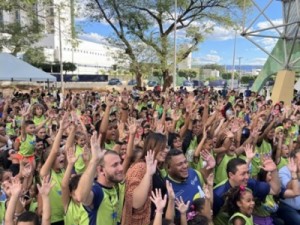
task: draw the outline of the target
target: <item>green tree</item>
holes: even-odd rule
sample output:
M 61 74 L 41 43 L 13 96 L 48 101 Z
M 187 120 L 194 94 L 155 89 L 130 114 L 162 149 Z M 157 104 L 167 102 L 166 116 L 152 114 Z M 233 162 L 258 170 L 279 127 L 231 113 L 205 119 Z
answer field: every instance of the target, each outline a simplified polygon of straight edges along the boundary
M 248 76 L 242 76 L 241 79 L 241 83 L 246 84 L 250 82 L 255 80 L 255 77 L 250 75 Z
M 39 67 L 44 63 L 46 59 L 44 53 L 43 48 L 30 48 L 24 53 L 23 58 L 23 60 L 29 63 L 34 66 Z
M 221 77 L 223 78 L 221 79 L 230 80 L 232 77 L 231 78 L 232 74 L 231 72 L 225 72 L 227 73 L 222 73 Z M 235 71 L 234 75 L 234 79 L 237 79 L 238 77 L 238 75 Z
M 178 49 L 177 62 L 184 60 L 192 52 L 197 49 L 198 44 L 203 40 L 203 34 L 213 31 L 213 26 L 207 26 L 207 20 L 211 21 L 211 24 L 220 24 L 230 26 L 234 24 L 234 20 L 241 7 L 244 1 L 240 0 L 212 0 L 208 1 L 202 0 L 198 1 L 190 0 L 179 0 L 177 9 L 174 8 L 174 0 L 141 1 L 137 0 L 91 0 L 88 12 L 93 19 L 107 22 L 113 30 L 115 35 L 115 40 L 118 40 L 119 46 L 124 48 L 125 52 L 129 57 L 137 77 L 138 84 L 140 85 L 141 72 L 140 71 L 139 56 L 136 52 L 134 46 L 141 42 L 147 46 L 150 51 L 154 52 L 155 60 L 160 66 L 164 83 L 164 89 L 172 84 L 171 68 L 173 68 L 171 57 L 171 53 L 174 29 L 176 23 L 176 30 L 182 30 L 186 34 L 184 47 Z M 176 9 L 178 16 L 176 22 L 173 15 Z
M 196 78 L 197 74 L 198 73 L 194 70 L 188 69 L 184 69 L 186 70 L 179 70 L 178 72 L 178 76 L 180 77 L 184 77 L 186 79 L 192 78 Z
M 72 72 L 76 70 L 77 68 L 75 64 L 71 62 L 63 62 L 63 69 L 65 72 L 66 75 L 68 71 Z
M 0 0 L 0 9 L 11 14 L 15 16 L 15 20 L 9 23 L 6 21 L 1 21 L 0 26 L 0 33 L 3 35 L 0 35 L 0 51 L 5 47 L 14 55 L 22 51 L 26 51 L 31 46 L 42 38 L 43 34 L 43 25 L 39 22 L 38 17 L 37 4 L 45 4 L 50 1 L 48 0 Z M 26 14 L 27 20 L 22 20 L 21 14 Z
M 217 64 L 205 64 L 207 65 L 203 65 L 202 68 L 203 69 L 208 69 L 217 70 L 221 73 L 219 74 L 223 74 L 225 71 L 225 70 L 224 66 Z

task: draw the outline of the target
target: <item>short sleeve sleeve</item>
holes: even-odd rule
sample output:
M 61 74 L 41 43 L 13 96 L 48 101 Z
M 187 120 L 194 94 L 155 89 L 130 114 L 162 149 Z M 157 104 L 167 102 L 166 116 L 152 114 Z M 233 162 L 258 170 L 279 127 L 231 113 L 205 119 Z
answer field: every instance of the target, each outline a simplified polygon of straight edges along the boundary
M 287 184 L 290 182 L 291 178 L 291 174 L 289 170 L 288 170 L 286 166 L 282 167 L 279 171 L 279 178 L 282 186 L 286 188 Z

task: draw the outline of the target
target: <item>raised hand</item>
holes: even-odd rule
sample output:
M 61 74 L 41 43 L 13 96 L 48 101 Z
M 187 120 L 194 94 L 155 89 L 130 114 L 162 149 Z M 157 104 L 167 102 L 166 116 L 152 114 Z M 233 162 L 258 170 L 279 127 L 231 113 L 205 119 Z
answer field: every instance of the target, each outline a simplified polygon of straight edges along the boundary
M 151 150 L 150 149 L 147 153 L 145 158 L 147 167 L 147 173 L 151 176 L 155 173 L 157 164 L 157 160 L 154 160 L 154 152 Z
M 52 188 L 55 184 L 56 183 L 51 184 L 51 182 L 50 175 L 46 175 L 48 176 L 45 176 L 42 182 L 42 183 L 41 187 L 38 183 L 37 186 L 38 190 L 41 195 L 44 196 L 48 196 Z
M 129 117 L 128 120 L 128 124 L 129 134 L 134 135 L 136 134 L 137 130 L 137 123 L 135 118 Z
M 289 157 L 287 166 L 291 173 L 296 173 L 297 171 L 297 164 L 295 163 L 293 158 L 290 158 Z
M 211 195 L 208 185 L 204 185 L 203 189 L 205 196 L 205 198 L 210 199 L 211 197 Z
M 75 152 L 75 148 L 73 147 L 69 147 L 71 148 L 67 149 L 67 158 L 68 164 L 74 165 L 78 159 L 78 157 L 76 157 Z
M 100 160 L 104 155 L 106 151 L 101 149 L 101 142 L 102 136 L 100 133 L 98 136 L 96 131 L 94 131 L 92 136 L 90 140 L 91 149 L 92 157 L 93 158 L 97 160 Z
M 19 178 L 14 177 L 14 178 L 11 179 L 11 183 L 10 190 L 12 196 L 20 196 L 20 195 L 22 191 L 22 186 L 21 182 Z
M 168 198 L 174 200 L 175 198 L 175 194 L 172 186 L 172 182 L 171 184 L 167 179 L 166 181 L 166 185 L 168 196 Z
M 257 152 L 253 151 L 253 146 L 249 144 L 246 144 L 244 149 L 246 156 L 246 158 L 250 161 L 253 159 L 256 153 Z
M 157 121 L 156 132 L 158 133 L 162 133 L 163 135 L 164 131 L 164 126 L 161 121 Z
M 273 160 L 269 157 L 264 157 L 262 160 L 263 163 L 262 164 L 261 168 L 268 172 L 272 172 L 276 170 L 277 169 L 276 165 Z
M 180 196 L 179 200 L 178 198 L 175 200 L 176 208 L 180 213 L 181 214 L 185 214 L 187 211 L 189 207 L 190 201 L 189 201 L 185 204 L 181 196 Z
M 155 189 L 155 193 L 153 190 L 150 197 L 150 200 L 155 204 L 156 208 L 157 211 L 162 213 L 164 208 L 165 208 L 167 200 L 167 195 L 164 196 L 164 198 L 162 198 L 161 189 Z
M 65 130 L 70 125 L 69 116 L 69 112 L 65 112 L 61 121 L 60 122 L 60 129 Z
M 216 162 L 212 154 L 206 150 L 202 150 L 200 153 L 200 154 L 203 159 L 203 160 L 207 162 L 206 169 L 208 170 L 214 168 L 216 164 Z
M 106 103 L 105 101 L 106 105 L 106 106 L 111 107 L 115 104 L 113 97 L 114 96 L 108 95 L 107 99 L 106 97 Z

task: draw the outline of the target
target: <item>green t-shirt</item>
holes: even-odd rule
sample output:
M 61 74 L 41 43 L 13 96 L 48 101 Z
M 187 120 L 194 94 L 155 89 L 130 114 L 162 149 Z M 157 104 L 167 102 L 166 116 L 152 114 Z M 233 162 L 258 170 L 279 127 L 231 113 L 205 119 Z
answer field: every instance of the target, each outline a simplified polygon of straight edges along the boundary
M 235 156 L 237 155 L 230 155 L 224 154 L 224 155 L 220 163 L 216 167 L 215 177 L 214 182 L 217 184 L 221 183 L 222 181 L 228 179 L 226 170 L 228 162 L 232 159 L 237 157 Z
M 0 201 L 0 222 L 2 225 L 5 217 L 6 208 L 5 207 L 5 201 Z
M 37 126 L 39 125 L 46 120 L 45 116 L 43 114 L 41 117 L 35 116 L 33 117 L 33 121 L 36 127 Z
M 32 135 L 28 134 L 27 133 L 26 138 L 23 142 L 21 139 L 19 150 L 19 154 L 21 154 L 23 156 L 31 156 L 35 153 L 34 152 L 35 147 L 36 139 L 35 135 Z
M 276 212 L 278 208 L 278 204 L 275 201 L 272 195 L 267 195 L 267 196 L 264 202 L 260 204 L 256 204 L 254 210 L 253 215 L 261 217 L 269 217 L 271 214 L 272 213 Z
M 288 164 L 288 158 L 281 157 L 280 160 L 280 161 L 277 166 L 277 169 L 280 170 L 280 169 Z
M 86 167 L 85 163 L 82 156 L 84 149 L 78 145 L 76 145 L 75 154 L 76 157 L 78 157 L 78 159 L 75 164 L 74 167 L 75 167 L 75 171 L 77 174 L 81 174 L 85 171 Z
M 251 176 L 256 176 L 260 170 L 260 166 L 262 165 L 261 158 L 263 158 L 265 156 L 271 156 L 272 152 L 272 147 L 270 143 L 264 140 L 263 140 L 261 145 L 259 147 L 257 146 L 255 147 L 256 153 L 256 154 L 252 160 L 251 162 L 252 166 Z
M 96 220 L 96 224 L 113 225 L 117 225 L 121 217 L 117 214 L 121 211 L 120 209 L 119 192 L 117 191 L 123 190 L 124 192 L 124 189 L 115 187 L 111 188 L 106 188 L 97 183 L 96 183 L 92 190 L 96 191 L 95 190 L 96 187 L 98 189 L 97 193 L 99 191 L 103 192 L 103 197 L 97 210 Z M 94 198 L 96 197 L 95 193 L 94 191 Z
M 110 143 L 107 143 L 105 142 L 104 146 L 106 150 L 113 150 L 114 147 L 116 143 L 114 141 L 110 141 Z
M 64 220 L 64 210 L 62 202 L 62 196 L 61 185 L 64 173 L 64 171 L 57 173 L 52 169 L 51 170 L 51 175 L 52 183 L 54 183 L 54 185 L 50 192 L 49 196 L 50 200 L 51 216 L 51 223 L 62 221 Z
M 252 217 L 248 217 L 241 213 L 237 212 L 229 219 L 229 221 L 228 225 L 232 225 L 234 223 L 230 222 L 236 217 L 240 217 L 244 219 L 245 221 L 245 225 L 254 225 L 253 221 L 253 217 L 251 216 Z
M 14 127 L 13 129 L 13 125 L 10 121 L 10 123 L 6 123 L 6 134 L 10 136 L 12 136 L 16 134 L 15 131 Z
M 32 199 L 31 203 L 30 204 L 29 211 L 34 212 L 35 213 L 38 207 L 38 203 L 37 203 L 36 199 Z
M 70 200 L 67 210 L 67 211 L 64 217 L 64 221 L 65 225 L 88 225 L 89 223 L 89 219 L 88 214 L 84 208 L 82 204 L 77 204 L 72 200 Z

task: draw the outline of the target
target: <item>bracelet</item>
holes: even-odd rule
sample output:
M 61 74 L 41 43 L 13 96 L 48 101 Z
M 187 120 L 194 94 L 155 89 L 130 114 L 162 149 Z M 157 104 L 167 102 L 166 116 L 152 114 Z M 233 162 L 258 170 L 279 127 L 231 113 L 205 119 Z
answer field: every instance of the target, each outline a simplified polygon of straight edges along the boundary
M 126 108 L 122 108 L 122 110 L 128 110 L 130 108 L 128 107 Z
M 297 180 L 299 178 L 295 177 L 292 177 L 292 180 Z

